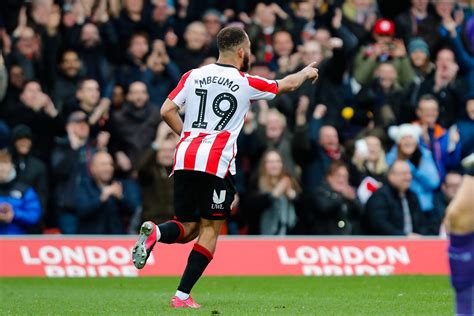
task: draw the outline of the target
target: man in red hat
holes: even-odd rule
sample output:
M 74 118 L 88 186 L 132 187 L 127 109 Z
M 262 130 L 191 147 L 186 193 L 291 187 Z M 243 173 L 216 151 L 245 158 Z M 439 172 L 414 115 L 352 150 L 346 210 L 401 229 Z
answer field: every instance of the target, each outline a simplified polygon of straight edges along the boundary
M 380 63 L 389 62 L 393 63 L 398 75 L 398 83 L 403 86 L 408 84 L 415 78 L 415 73 L 412 67 L 403 41 L 394 37 L 395 33 L 395 27 L 393 21 L 386 19 L 378 19 L 375 24 L 373 30 L 373 36 L 375 42 L 360 48 L 355 60 L 353 73 L 355 78 L 361 85 L 365 85 L 371 82 L 373 78 L 375 70 Z

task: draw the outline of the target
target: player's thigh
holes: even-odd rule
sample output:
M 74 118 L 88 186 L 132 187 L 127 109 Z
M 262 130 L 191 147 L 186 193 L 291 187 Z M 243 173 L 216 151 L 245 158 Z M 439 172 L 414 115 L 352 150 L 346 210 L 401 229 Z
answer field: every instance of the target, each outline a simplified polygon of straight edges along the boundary
M 197 189 L 200 185 L 198 176 L 195 172 L 183 170 L 178 170 L 173 173 L 174 183 L 174 203 L 175 215 L 178 221 L 183 222 L 193 222 L 198 223 L 200 220 L 200 216 L 198 208 L 198 200 Z
M 473 232 L 474 230 L 474 176 L 464 176 L 464 178 L 460 188 L 456 195 L 447 208 L 446 213 L 446 223 L 448 231 L 461 234 Z
M 230 215 L 232 202 L 234 198 L 235 189 L 228 178 L 224 179 L 218 177 L 207 173 L 201 173 L 201 184 L 199 190 L 199 212 L 202 219 L 216 221 L 225 220 Z

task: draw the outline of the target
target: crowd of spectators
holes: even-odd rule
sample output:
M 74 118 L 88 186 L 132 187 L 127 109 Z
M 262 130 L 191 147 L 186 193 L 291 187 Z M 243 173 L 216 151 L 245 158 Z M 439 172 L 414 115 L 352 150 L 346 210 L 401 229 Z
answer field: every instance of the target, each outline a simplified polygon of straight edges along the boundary
M 322 235 L 438 235 L 443 233 L 442 223 L 446 206 L 453 197 L 461 181 L 460 160 L 474 152 L 474 21 L 472 0 L 408 0 L 402 1 L 348 0 L 237 1 L 227 0 L 33 0 L 29 1 L 1 1 L 0 18 L 0 234 L 52 233 L 75 234 L 114 234 L 135 233 L 141 220 L 166 221 L 173 217 L 173 178 L 168 178 L 173 164 L 173 154 L 178 138 L 160 118 L 160 106 L 186 71 L 217 61 L 216 34 L 228 24 L 246 29 L 252 44 L 252 65 L 250 73 L 272 79 L 279 79 L 313 61 L 317 61 L 320 75 L 316 84 L 306 83 L 297 91 L 253 104 L 238 140 L 237 174 L 233 179 L 238 192 L 238 200 L 223 233 L 283 235 L 293 234 Z

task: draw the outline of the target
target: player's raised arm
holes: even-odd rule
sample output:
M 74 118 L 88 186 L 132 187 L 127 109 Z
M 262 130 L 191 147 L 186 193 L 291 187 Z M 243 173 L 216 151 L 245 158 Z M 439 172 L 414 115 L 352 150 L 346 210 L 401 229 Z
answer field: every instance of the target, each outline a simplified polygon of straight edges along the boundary
M 287 76 L 280 80 L 277 80 L 278 84 L 278 94 L 280 94 L 294 91 L 300 87 L 306 80 L 313 80 L 313 84 L 318 78 L 318 70 L 316 67 L 317 62 L 312 62 L 300 71 L 293 74 Z
M 163 119 L 170 127 L 173 131 L 179 135 L 180 135 L 183 127 L 183 122 L 179 114 L 179 108 L 177 104 L 176 104 L 168 98 L 167 98 L 163 104 L 161 108 L 160 113 Z

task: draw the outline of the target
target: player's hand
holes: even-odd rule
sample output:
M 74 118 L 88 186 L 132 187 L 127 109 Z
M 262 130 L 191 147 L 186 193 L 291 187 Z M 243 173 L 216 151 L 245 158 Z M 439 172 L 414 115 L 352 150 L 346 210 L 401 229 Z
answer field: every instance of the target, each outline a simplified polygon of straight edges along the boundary
M 303 67 L 302 71 L 306 76 L 307 79 L 312 80 L 312 84 L 314 84 L 318 78 L 319 74 L 318 73 L 318 69 L 316 68 L 317 62 L 312 62 L 304 68 Z

